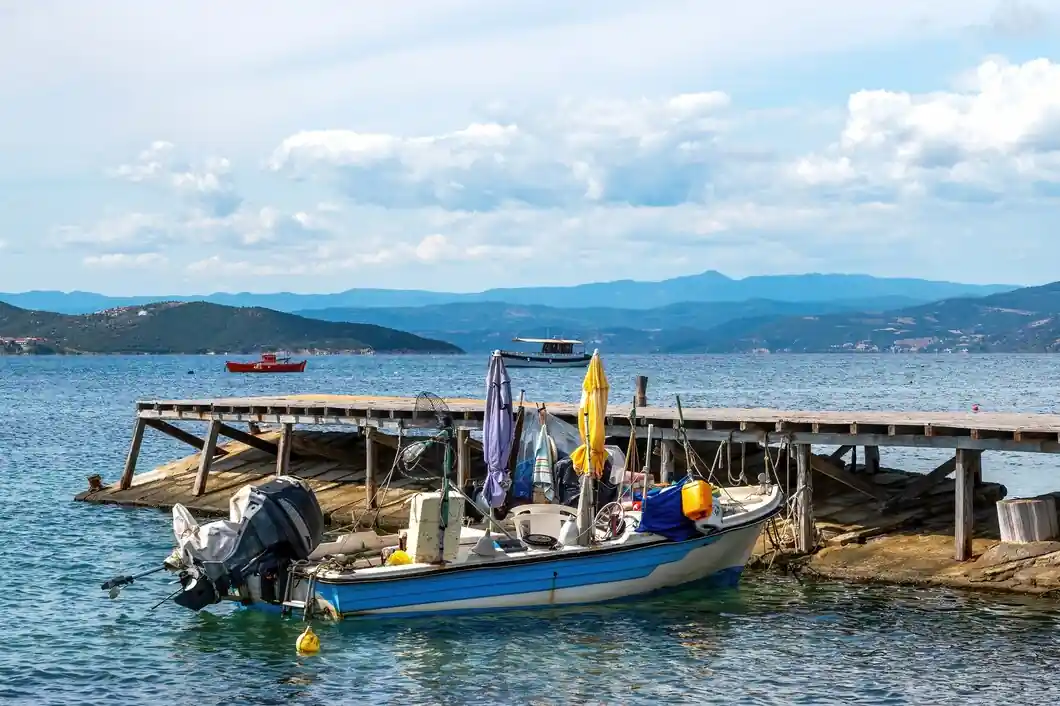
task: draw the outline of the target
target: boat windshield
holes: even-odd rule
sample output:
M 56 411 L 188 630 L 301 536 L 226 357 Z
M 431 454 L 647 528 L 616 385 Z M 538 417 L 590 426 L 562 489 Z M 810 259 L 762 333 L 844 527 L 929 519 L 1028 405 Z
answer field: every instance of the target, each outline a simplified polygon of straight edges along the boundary
M 573 344 L 569 343 L 549 342 L 544 342 L 542 348 L 542 353 L 547 354 L 571 354 L 573 351 Z

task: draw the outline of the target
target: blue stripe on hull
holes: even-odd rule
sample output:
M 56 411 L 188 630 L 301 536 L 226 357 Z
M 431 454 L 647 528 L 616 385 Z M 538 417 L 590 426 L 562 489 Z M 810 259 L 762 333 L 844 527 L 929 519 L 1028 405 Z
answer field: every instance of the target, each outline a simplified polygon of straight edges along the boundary
M 701 590 L 718 592 L 737 588 L 744 570 L 741 565 L 724 569 L 699 580 L 675 586 L 666 587 L 647 593 L 617 598 L 603 602 L 612 605 L 617 605 L 663 597 L 673 594 Z M 444 611 L 446 616 L 476 615 L 488 613 L 547 610 L 563 610 L 588 605 L 596 605 L 601 603 L 595 601 L 586 603 L 552 604 L 539 604 L 498 608 L 457 609 Z M 347 613 L 343 618 L 370 619 L 375 620 L 402 619 L 423 617 L 424 613 L 420 611 L 411 612 L 373 613 L 362 614 L 356 613 Z M 276 604 L 255 603 L 247 606 L 240 604 L 241 608 L 279 614 L 282 607 Z
M 660 566 L 681 560 L 690 552 L 718 541 L 722 534 L 676 543 L 669 542 L 628 551 L 601 553 L 595 556 L 573 557 L 523 564 L 517 563 L 494 567 L 485 566 L 442 572 L 438 574 L 381 581 L 330 583 L 323 578 L 317 582 L 317 594 L 343 613 L 472 599 L 479 599 L 621 582 L 645 578 Z

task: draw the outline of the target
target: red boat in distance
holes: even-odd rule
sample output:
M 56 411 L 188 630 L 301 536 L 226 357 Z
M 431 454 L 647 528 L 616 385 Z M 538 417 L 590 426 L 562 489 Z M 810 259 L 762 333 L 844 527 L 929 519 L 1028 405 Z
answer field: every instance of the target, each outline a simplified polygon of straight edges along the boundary
M 249 362 L 227 361 L 226 366 L 227 371 L 233 373 L 285 373 L 304 372 L 307 360 L 292 362 L 289 357 L 278 358 L 275 353 L 264 353 L 259 361 Z

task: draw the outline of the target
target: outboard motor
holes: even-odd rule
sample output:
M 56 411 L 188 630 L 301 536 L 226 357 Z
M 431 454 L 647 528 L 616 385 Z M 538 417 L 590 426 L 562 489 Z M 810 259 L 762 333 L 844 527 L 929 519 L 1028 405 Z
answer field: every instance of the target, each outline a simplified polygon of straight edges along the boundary
M 230 518 L 199 526 L 184 506 L 176 505 L 173 511 L 180 561 L 180 582 L 184 590 L 173 599 L 177 604 L 196 611 L 220 601 L 234 590 L 247 598 L 252 594 L 247 580 L 257 577 L 260 592 L 265 576 L 286 578 L 289 563 L 307 559 L 322 540 L 324 528 L 324 517 L 314 493 L 304 480 L 289 476 L 279 476 L 260 486 L 246 486 L 230 499 Z

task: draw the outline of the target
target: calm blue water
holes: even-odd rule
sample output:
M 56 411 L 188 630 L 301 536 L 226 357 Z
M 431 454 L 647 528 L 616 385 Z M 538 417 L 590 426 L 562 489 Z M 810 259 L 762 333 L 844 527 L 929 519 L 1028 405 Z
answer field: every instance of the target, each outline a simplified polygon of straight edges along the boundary
M 903 704 L 1043 703 L 1060 695 L 1053 674 L 1060 655 L 1060 603 L 886 587 L 860 587 L 749 576 L 738 591 L 714 597 L 688 593 L 628 606 L 460 619 L 347 623 L 321 627 L 322 654 L 300 659 L 293 650 L 300 623 L 225 608 L 194 615 L 167 603 L 151 610 L 172 588 L 162 579 L 146 579 L 110 602 L 97 586 L 112 575 L 155 565 L 172 548 L 169 513 L 93 506 L 71 501 L 96 471 L 109 483 L 119 476 L 132 429 L 135 399 L 321 392 L 482 396 L 486 360 L 479 358 L 376 358 L 314 358 L 304 376 L 236 376 L 223 373 L 223 358 L 209 357 L 0 358 L 0 638 L 0 704 L 321 704 L 325 703 L 484 704 L 832 703 Z M 1056 411 L 1060 406 L 1060 358 L 1047 356 L 617 357 L 605 359 L 615 399 L 631 398 L 635 374 L 648 374 L 650 402 L 672 405 L 675 393 L 689 406 L 766 406 L 788 408 L 966 410 L 975 402 L 985 410 Z M 1021 496 L 1060 488 L 1060 462 L 1048 456 L 987 454 L 983 473 Z M 577 401 L 581 371 L 511 371 L 514 384 L 534 400 Z M 140 469 L 187 454 L 187 448 L 150 432 L 145 439 Z M 944 459 L 944 452 L 884 450 L 883 464 L 926 470 Z

